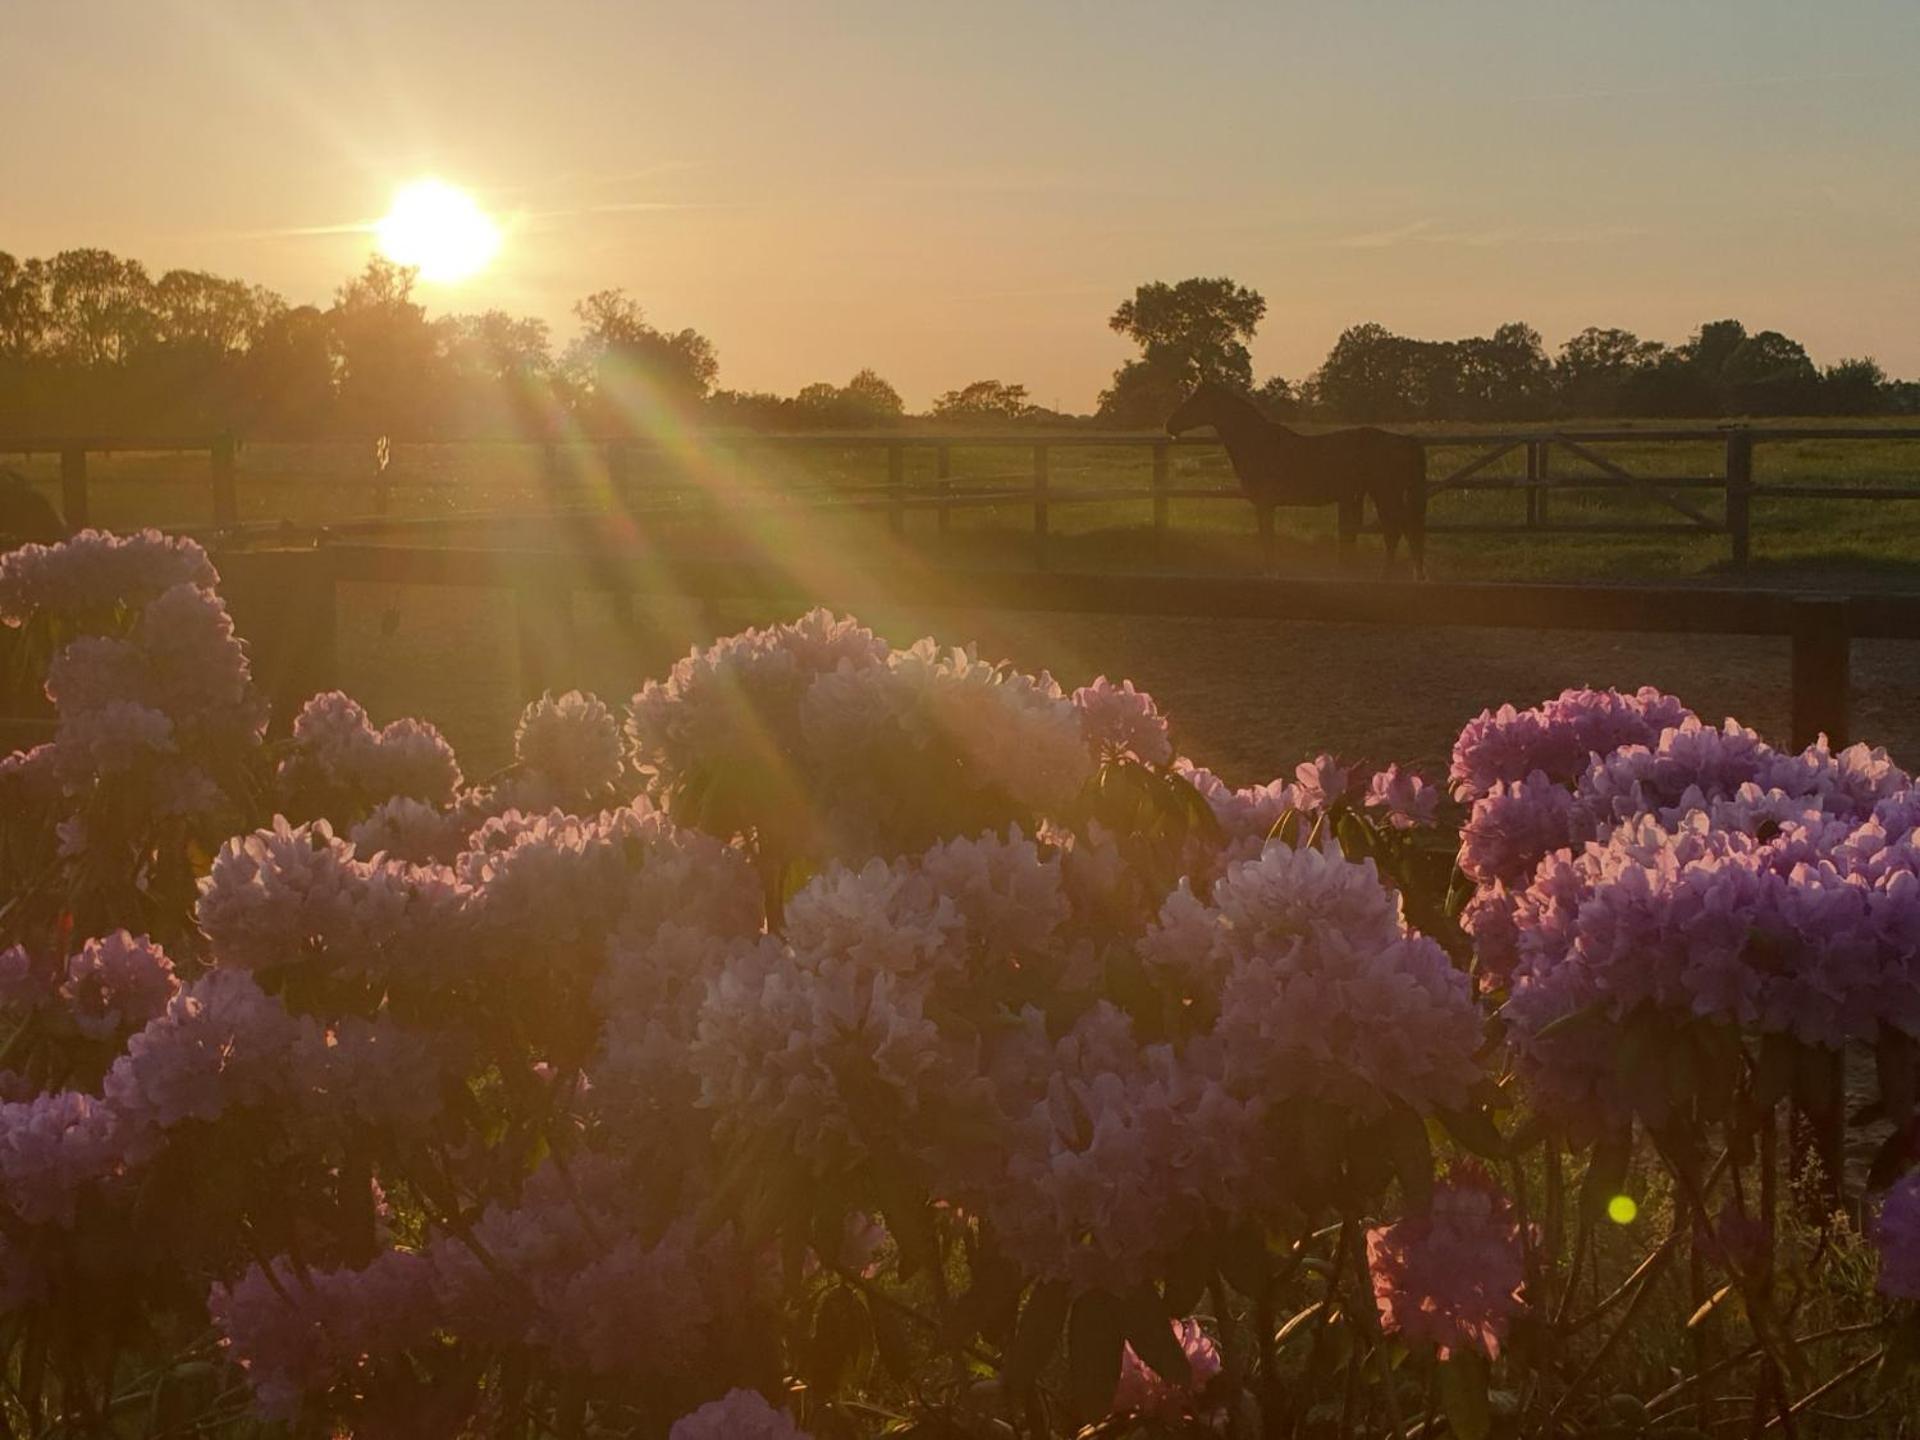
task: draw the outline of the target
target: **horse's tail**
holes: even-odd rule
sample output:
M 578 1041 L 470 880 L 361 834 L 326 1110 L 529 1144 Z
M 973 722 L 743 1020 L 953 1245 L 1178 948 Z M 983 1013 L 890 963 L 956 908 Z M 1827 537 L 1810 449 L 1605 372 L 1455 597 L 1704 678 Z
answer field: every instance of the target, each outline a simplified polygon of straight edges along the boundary
M 1427 488 L 1426 479 L 1426 447 L 1416 441 L 1409 441 L 1412 456 L 1404 499 L 1409 553 L 1416 578 L 1424 578 L 1424 551 L 1426 531 Z

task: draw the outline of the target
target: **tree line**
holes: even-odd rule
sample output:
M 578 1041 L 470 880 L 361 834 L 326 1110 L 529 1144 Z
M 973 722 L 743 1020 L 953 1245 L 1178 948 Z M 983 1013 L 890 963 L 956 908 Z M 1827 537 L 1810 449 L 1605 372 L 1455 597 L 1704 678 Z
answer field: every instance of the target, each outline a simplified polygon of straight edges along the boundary
M 1706 322 L 1680 345 L 1645 339 L 1623 328 L 1588 327 L 1549 355 L 1538 330 L 1518 321 L 1500 326 L 1490 335 L 1438 342 L 1399 335 L 1374 322 L 1343 331 L 1319 368 L 1297 383 L 1276 375 L 1256 385 L 1248 346 L 1267 310 L 1263 296 L 1225 277 L 1145 284 L 1115 310 L 1108 323 L 1140 346 L 1141 356 L 1121 366 L 1100 398 L 1098 418 L 1119 428 L 1157 425 L 1199 379 L 1211 380 L 1244 392 L 1275 418 L 1392 422 L 1525 420 L 1556 417 L 1649 418 L 1920 413 L 1920 383 L 1892 381 L 1873 358 L 1851 358 L 1820 369 L 1800 343 L 1776 330 L 1751 331 L 1737 318 Z
M 414 294 L 415 273 L 376 256 L 337 289 L 329 306 L 292 305 L 271 290 L 202 271 L 174 269 L 155 278 L 137 261 L 92 248 L 21 260 L 0 251 L 0 435 L 197 436 L 226 431 L 250 437 L 295 439 L 378 435 L 415 439 L 647 432 L 669 422 L 768 430 L 884 428 L 909 418 L 901 394 L 872 368 L 784 395 L 723 389 L 715 346 L 694 328 L 660 329 L 624 290 L 598 290 L 574 306 L 580 332 L 557 350 L 546 322 L 497 310 L 430 318 Z M 1346 330 L 1318 370 L 1296 383 L 1274 376 L 1256 385 L 1248 345 L 1267 311 L 1263 296 L 1226 278 L 1143 284 L 1109 318 L 1142 352 L 1116 372 L 1093 417 L 1067 417 L 1035 404 L 1022 384 L 984 378 L 943 393 L 920 420 L 960 427 L 1061 426 L 1157 427 L 1196 380 L 1208 377 L 1244 391 L 1275 416 L 1353 421 L 1500 420 L 1553 416 L 1711 416 L 1733 414 L 1863 414 L 1920 410 L 1920 385 L 1890 381 L 1871 359 L 1847 360 L 1822 370 L 1789 337 L 1722 319 L 1672 347 L 1617 329 L 1586 329 L 1549 358 L 1538 332 L 1520 323 L 1459 341 L 1415 340 L 1370 323 Z

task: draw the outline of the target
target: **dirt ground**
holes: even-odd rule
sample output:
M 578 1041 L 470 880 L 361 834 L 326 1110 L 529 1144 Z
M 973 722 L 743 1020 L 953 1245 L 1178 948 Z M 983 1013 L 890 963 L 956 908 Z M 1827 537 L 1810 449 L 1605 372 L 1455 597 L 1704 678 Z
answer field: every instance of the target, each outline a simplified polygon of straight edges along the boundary
M 1378 626 L 1049 615 L 1002 611 L 948 610 L 914 615 L 864 617 L 898 644 L 929 632 L 945 643 L 978 642 L 980 654 L 1049 669 L 1069 687 L 1100 673 L 1131 679 L 1154 695 L 1171 718 L 1181 750 L 1238 783 L 1273 778 L 1320 749 L 1359 759 L 1442 765 L 1460 725 L 1489 705 L 1534 703 L 1570 685 L 1659 686 L 1715 721 L 1731 714 L 1779 744 L 1787 739 L 1788 654 L 1785 640 L 1711 636 L 1635 635 L 1468 629 L 1407 631 Z M 519 657 L 507 597 L 474 606 L 475 591 L 347 585 L 340 594 L 341 683 L 383 720 L 410 713 L 434 720 L 457 746 L 469 775 L 483 775 L 510 757 L 512 724 L 520 703 Z M 697 642 L 773 617 L 726 606 L 642 615 L 627 628 L 577 596 L 579 673 L 555 677 L 620 702 Z M 1858 642 L 1853 649 L 1853 737 L 1885 745 L 1906 764 L 1920 764 L 1920 643 Z

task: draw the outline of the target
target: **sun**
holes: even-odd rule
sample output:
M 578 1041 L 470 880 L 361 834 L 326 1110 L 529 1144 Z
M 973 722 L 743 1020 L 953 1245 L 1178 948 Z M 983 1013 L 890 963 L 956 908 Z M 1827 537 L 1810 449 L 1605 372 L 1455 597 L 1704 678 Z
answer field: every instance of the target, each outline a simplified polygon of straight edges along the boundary
M 477 274 L 493 260 L 501 245 L 501 230 L 467 193 L 441 180 L 429 178 L 408 183 L 396 192 L 389 213 L 376 224 L 376 238 L 381 253 L 396 263 L 417 268 L 421 278 L 431 282 L 457 282 Z

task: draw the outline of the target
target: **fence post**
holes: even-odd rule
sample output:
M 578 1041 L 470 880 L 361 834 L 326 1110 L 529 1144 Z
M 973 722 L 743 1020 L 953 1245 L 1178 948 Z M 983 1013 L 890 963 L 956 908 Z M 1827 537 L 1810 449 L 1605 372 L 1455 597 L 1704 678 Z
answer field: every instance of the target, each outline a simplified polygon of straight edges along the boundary
M 1548 524 L 1550 511 L 1549 500 L 1549 486 L 1550 462 L 1553 440 L 1549 438 L 1538 442 L 1538 453 L 1535 467 L 1536 481 L 1534 510 L 1540 524 Z
M 324 545 L 308 550 L 239 550 L 217 554 L 222 594 L 239 632 L 247 639 L 253 682 L 271 706 L 271 734 L 285 735 L 306 698 L 337 687 L 338 626 L 332 556 Z
M 1526 448 L 1525 525 L 1528 529 L 1536 529 L 1540 523 L 1539 506 L 1540 491 L 1538 487 L 1541 447 L 1538 441 L 1528 440 Z
M 888 460 L 888 476 L 887 480 L 889 504 L 888 515 L 889 529 L 895 536 L 903 536 L 906 531 L 905 486 L 905 448 L 897 443 L 890 443 L 887 450 Z
M 1046 444 L 1036 444 L 1033 448 L 1033 459 L 1035 554 L 1037 567 L 1042 570 L 1049 569 L 1049 509 L 1047 496 L 1049 487 L 1049 452 Z
M 1740 429 L 1729 432 L 1726 443 L 1725 476 L 1725 520 L 1730 539 L 1731 559 L 1735 568 L 1744 569 L 1749 562 L 1750 550 L 1753 436 L 1750 431 Z
M 1263 503 L 1256 506 L 1257 528 L 1259 537 L 1262 573 L 1271 574 L 1277 569 L 1277 540 L 1275 522 L 1275 505 Z
M 1164 440 L 1154 440 L 1152 448 L 1153 522 L 1156 556 L 1160 557 L 1168 527 L 1169 503 L 1166 493 L 1169 487 L 1169 443 Z
M 1850 644 L 1849 603 L 1844 597 L 1812 596 L 1791 601 L 1791 740 L 1795 749 L 1803 749 L 1824 734 L 1836 750 L 1849 741 Z
M 224 433 L 214 439 L 211 449 L 211 470 L 213 517 L 216 528 L 228 528 L 237 524 L 237 500 L 235 480 L 235 444 L 231 433 Z
M 67 446 L 61 450 L 61 492 L 63 517 L 69 530 L 76 531 L 86 527 L 89 522 L 87 455 L 84 446 Z
M 936 450 L 936 471 L 937 487 L 942 499 L 936 510 L 937 532 L 943 536 L 948 533 L 950 521 L 950 511 L 945 499 L 952 489 L 951 446 L 942 443 Z

